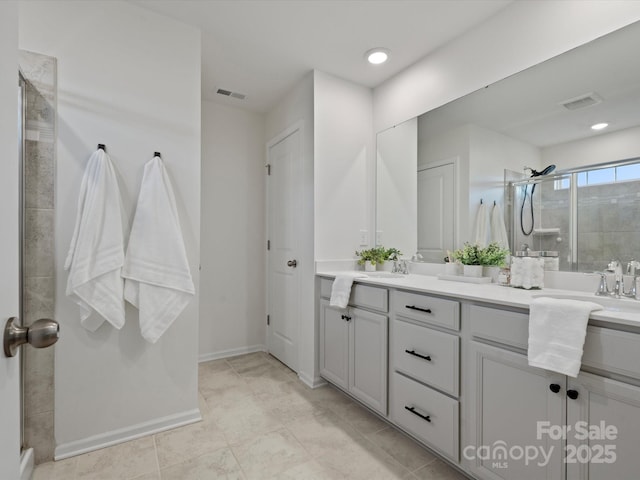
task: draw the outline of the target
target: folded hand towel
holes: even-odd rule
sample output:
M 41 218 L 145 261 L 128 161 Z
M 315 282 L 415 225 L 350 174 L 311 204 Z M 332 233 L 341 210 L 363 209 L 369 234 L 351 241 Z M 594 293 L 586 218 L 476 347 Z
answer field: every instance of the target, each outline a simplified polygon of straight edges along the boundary
M 156 342 L 188 304 L 195 292 L 182 235 L 175 198 L 168 175 L 160 157 L 156 156 L 145 165 L 143 178 L 129 241 L 122 275 L 125 279 L 124 297 L 139 309 L 141 334 L 150 343 Z
M 125 322 L 123 291 L 123 281 L 121 277 L 121 269 L 124 259 L 124 247 L 121 208 L 121 201 L 116 174 L 108 154 L 100 148 L 90 156 L 81 185 L 74 231 L 64 268 L 69 271 L 66 294 L 80 306 L 81 324 L 90 331 L 94 331 L 106 320 L 119 330 Z M 94 310 L 99 316 L 91 314 Z
M 348 304 L 352 285 L 355 278 L 367 278 L 367 275 L 355 273 L 337 274 L 332 286 L 332 290 L 330 300 L 330 305 L 341 308 L 346 308 Z
M 590 302 L 567 299 L 558 299 L 543 297 L 533 300 L 530 306 L 528 352 L 528 365 L 538 367 L 576 377 L 580 369 L 588 319 L 591 312 L 602 309 L 600 305 Z

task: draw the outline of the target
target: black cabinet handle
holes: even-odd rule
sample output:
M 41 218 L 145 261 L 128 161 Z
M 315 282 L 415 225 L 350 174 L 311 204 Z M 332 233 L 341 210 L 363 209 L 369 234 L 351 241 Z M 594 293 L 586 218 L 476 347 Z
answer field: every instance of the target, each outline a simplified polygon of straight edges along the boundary
M 429 355 L 425 356 L 415 352 L 415 350 L 407 350 L 406 348 L 405 352 L 411 355 L 418 357 L 427 361 L 431 361 L 431 357 Z
M 413 407 L 405 406 L 404 408 L 412 413 L 417 416 L 428 422 L 431 422 L 430 416 L 426 415 L 423 415 L 415 410 L 415 407 Z
M 567 395 L 570 399 L 575 400 L 578 398 L 579 394 L 579 392 L 575 390 L 567 390 Z
M 342 316 L 341 314 L 341 319 L 342 319 L 346 321 L 350 321 L 351 319 L 351 317 L 343 314 Z
M 549 386 L 550 390 L 554 393 L 558 393 L 559 392 L 561 388 L 559 384 L 552 384 Z
M 409 309 L 423 312 L 428 313 L 432 313 L 431 309 L 427 309 L 419 307 L 412 305 L 405 305 L 405 308 Z

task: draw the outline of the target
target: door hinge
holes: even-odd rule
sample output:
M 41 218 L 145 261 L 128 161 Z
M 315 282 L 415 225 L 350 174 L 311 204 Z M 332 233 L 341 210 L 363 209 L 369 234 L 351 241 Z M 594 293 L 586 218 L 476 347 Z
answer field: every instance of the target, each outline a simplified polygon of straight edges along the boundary
M 265 165 L 265 166 L 267 170 L 267 175 L 270 176 L 271 174 L 271 166 L 272 165 L 269 164 Z
M 270 240 L 267 240 L 267 249 L 269 252 L 270 248 Z
M 267 324 L 269 327 L 270 323 L 270 315 L 267 315 Z

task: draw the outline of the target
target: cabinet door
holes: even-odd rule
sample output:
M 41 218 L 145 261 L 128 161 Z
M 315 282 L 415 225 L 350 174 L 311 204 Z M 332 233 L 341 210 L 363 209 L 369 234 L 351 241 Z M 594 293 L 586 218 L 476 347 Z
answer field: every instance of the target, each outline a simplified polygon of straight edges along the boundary
M 627 479 L 638 478 L 640 474 L 640 455 L 638 449 L 640 442 L 640 388 L 617 381 L 590 374 L 582 373 L 575 379 L 569 379 L 567 392 L 573 395 L 567 398 L 567 424 L 572 430 L 568 432 L 566 457 L 567 469 L 567 479 L 572 480 Z
M 346 390 L 349 388 L 349 322 L 344 316 L 349 314 L 346 310 L 329 306 L 329 301 L 322 299 L 320 303 L 320 340 L 319 345 L 320 375 L 332 383 Z
M 383 415 L 387 415 L 387 400 L 388 320 L 386 316 L 377 314 L 354 308 L 350 312 L 350 358 L 349 389 L 352 394 L 360 400 Z
M 476 476 L 483 479 L 538 480 L 563 478 L 562 449 L 563 443 L 560 438 L 555 440 L 546 435 L 538 435 L 539 425 L 563 425 L 565 400 L 565 377 L 548 371 L 528 366 L 526 356 L 472 341 L 470 345 L 470 370 L 468 414 L 470 435 L 466 436 L 466 445 L 462 445 L 462 457 Z M 531 458 L 535 453 L 536 458 L 527 460 L 525 455 L 528 451 Z M 551 391 L 559 388 L 558 394 Z M 549 458 L 544 460 L 543 453 Z

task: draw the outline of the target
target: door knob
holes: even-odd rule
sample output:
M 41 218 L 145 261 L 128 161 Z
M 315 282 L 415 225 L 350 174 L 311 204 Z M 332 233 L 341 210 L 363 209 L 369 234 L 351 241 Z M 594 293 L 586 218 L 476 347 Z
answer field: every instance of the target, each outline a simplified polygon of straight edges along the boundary
M 19 347 L 23 344 L 28 343 L 36 348 L 44 348 L 52 345 L 57 342 L 59 335 L 59 325 L 56 321 L 49 319 L 40 319 L 36 321 L 29 327 L 21 327 L 14 324 L 17 319 L 16 317 L 10 317 L 6 323 L 4 331 L 4 338 L 3 342 L 5 356 L 10 357 L 15 356 Z
M 297 266 L 297 262 L 294 258 L 294 260 L 290 260 L 287 262 L 287 266 L 295 268 Z

